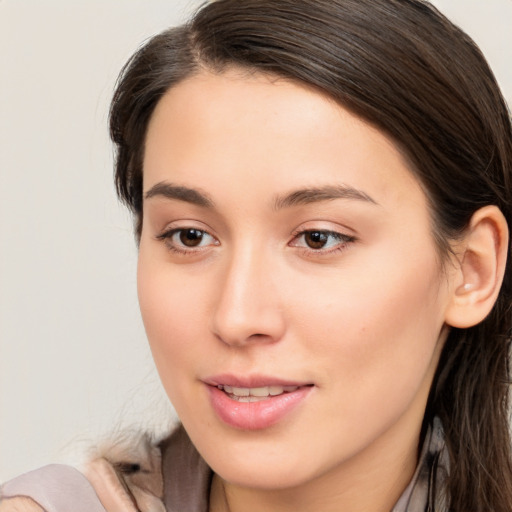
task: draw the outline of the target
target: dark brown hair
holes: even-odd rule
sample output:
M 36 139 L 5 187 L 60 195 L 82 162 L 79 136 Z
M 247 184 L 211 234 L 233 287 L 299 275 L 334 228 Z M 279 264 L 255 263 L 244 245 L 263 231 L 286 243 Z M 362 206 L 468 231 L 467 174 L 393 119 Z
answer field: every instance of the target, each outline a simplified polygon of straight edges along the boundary
M 283 77 L 310 85 L 391 136 L 409 159 L 411 169 L 427 193 L 432 213 L 433 232 L 441 254 L 446 256 L 450 241 L 463 234 L 474 212 L 485 205 L 498 205 L 512 227 L 512 132 L 510 116 L 492 73 L 483 56 L 472 40 L 428 3 L 421 0 L 218 0 L 203 7 L 189 23 L 155 36 L 134 55 L 123 70 L 111 107 L 111 135 L 117 149 L 116 182 L 119 195 L 135 214 L 137 235 L 142 226 L 142 169 L 145 134 L 153 110 L 166 90 L 203 69 L 219 72 L 233 66 Z M 503 285 L 494 309 L 482 323 L 469 329 L 452 329 L 443 351 L 428 402 L 423 425 L 428 425 L 436 415 L 442 420 L 451 464 L 448 490 L 450 509 L 459 512 L 510 512 L 512 501 L 512 467 L 508 420 L 509 354 L 512 314 L 512 269 L 509 257 Z

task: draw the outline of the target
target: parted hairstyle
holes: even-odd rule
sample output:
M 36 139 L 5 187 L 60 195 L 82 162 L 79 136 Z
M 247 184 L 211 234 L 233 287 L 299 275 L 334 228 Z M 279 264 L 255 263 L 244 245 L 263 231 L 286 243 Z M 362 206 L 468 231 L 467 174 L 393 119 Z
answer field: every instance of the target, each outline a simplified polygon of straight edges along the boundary
M 144 149 L 147 126 L 156 105 L 169 88 L 205 69 L 216 72 L 232 67 L 274 75 L 309 85 L 390 136 L 406 156 L 411 170 L 427 194 L 432 218 L 432 231 L 442 260 L 446 261 L 451 241 L 463 235 L 474 212 L 485 205 L 498 205 L 511 228 L 512 224 L 512 131 L 510 113 L 489 67 L 473 40 L 424 0 L 219 0 L 205 4 L 187 24 L 168 30 L 148 40 L 127 63 L 120 76 L 111 107 L 110 128 L 116 151 L 115 178 L 118 194 L 134 213 L 136 234 L 139 239 L 143 220 L 142 182 Z M 447 485 L 450 510 L 461 512 L 510 512 L 512 501 L 512 468 L 509 428 L 509 355 L 512 313 L 512 270 L 509 256 L 501 291 L 493 310 L 482 323 L 467 329 L 452 328 L 444 347 L 430 393 L 424 419 L 423 433 L 435 415 L 442 420 L 450 459 L 450 475 Z

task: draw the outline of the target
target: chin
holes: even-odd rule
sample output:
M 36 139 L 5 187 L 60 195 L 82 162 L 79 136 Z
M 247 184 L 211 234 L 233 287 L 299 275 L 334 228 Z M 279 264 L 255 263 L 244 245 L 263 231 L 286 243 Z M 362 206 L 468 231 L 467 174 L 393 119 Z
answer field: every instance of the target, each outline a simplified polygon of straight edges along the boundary
M 302 485 L 322 474 L 326 470 L 320 464 L 322 460 L 330 462 L 330 456 L 321 457 L 322 447 L 307 442 L 308 437 L 303 431 L 299 432 L 289 429 L 276 428 L 257 432 L 239 431 L 210 423 L 209 433 L 203 431 L 199 433 L 193 429 L 189 433 L 192 441 L 207 463 L 216 474 L 228 483 L 241 487 L 265 490 L 284 490 Z
M 315 475 L 310 472 L 311 467 L 307 465 L 288 464 L 281 460 L 277 465 L 272 462 L 266 463 L 252 463 L 248 461 L 244 464 L 239 462 L 235 464 L 214 464 L 218 467 L 212 467 L 213 471 L 225 481 L 232 485 L 240 487 L 271 491 L 275 491 L 289 489 L 300 486 L 313 479 Z

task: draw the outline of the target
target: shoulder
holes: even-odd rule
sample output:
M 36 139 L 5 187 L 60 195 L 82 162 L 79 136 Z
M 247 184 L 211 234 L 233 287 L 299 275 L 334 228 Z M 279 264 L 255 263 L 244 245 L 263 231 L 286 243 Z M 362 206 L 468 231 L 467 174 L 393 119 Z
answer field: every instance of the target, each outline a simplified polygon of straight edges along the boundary
M 163 484 L 160 445 L 148 435 L 138 433 L 119 435 L 94 449 L 80 471 L 70 466 L 60 465 L 50 465 L 20 476 L 2 485 L 0 489 L 0 512 L 62 512 L 70 510 L 77 512 L 106 512 L 121 510 L 128 512 L 165 512 L 163 501 Z
M 43 510 L 50 512 L 58 512 L 66 510 L 72 506 L 76 512 L 105 512 L 92 486 L 84 476 L 74 467 L 57 464 L 52 464 L 24 474 L 2 485 L 0 489 L 0 511 L 5 512 L 15 512 L 19 511 L 36 512 Z

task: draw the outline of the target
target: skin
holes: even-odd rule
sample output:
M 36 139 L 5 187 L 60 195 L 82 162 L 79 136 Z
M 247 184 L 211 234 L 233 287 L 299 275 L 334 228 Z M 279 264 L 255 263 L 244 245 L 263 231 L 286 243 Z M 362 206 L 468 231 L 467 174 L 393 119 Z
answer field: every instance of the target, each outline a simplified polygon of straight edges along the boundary
M 455 287 L 453 274 L 442 271 L 432 232 L 426 197 L 398 149 L 386 136 L 319 93 L 285 80 L 230 69 L 220 75 L 204 71 L 172 88 L 158 104 L 149 125 L 144 162 L 144 212 L 138 271 L 139 302 L 153 355 L 164 386 L 194 444 L 215 473 L 210 510 L 253 511 L 389 511 L 410 480 L 416 465 L 420 429 L 430 385 L 447 332 L 446 317 Z M 276 425 L 258 430 L 237 429 L 223 422 L 213 410 L 204 379 L 224 373 L 239 375 L 263 375 L 313 384 L 305 399 Z M 348 197 L 327 198 L 310 191 L 302 201 L 283 200 L 298 190 L 328 188 L 328 194 L 350 186 Z M 195 229 L 205 233 L 198 246 L 184 246 L 178 229 Z M 327 238 L 325 247 L 311 247 L 309 231 L 322 231 Z M 198 193 L 165 192 L 168 184 L 193 190 Z

